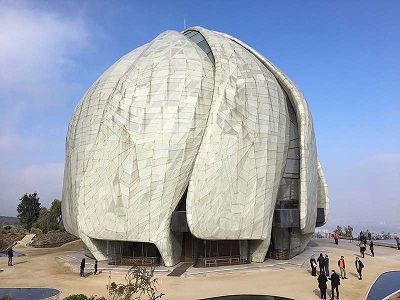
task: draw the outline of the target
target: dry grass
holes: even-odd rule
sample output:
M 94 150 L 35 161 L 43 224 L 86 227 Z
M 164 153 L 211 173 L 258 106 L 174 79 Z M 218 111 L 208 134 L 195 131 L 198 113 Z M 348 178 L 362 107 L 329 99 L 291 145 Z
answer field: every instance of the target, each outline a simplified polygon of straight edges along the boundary
M 36 248 L 49 248 L 58 247 L 67 243 L 78 239 L 77 237 L 65 231 L 51 231 L 46 234 L 43 234 L 38 236 L 34 238 L 32 243 L 30 245 Z
M 0 252 L 4 252 L 11 246 L 16 242 L 22 239 L 25 235 L 25 233 L 15 233 L 10 232 L 6 233 L 0 233 Z

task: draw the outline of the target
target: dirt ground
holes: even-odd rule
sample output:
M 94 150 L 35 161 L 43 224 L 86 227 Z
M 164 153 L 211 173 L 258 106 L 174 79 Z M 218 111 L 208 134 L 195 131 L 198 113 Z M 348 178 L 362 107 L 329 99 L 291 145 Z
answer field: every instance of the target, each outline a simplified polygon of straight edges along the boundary
M 320 299 L 316 277 L 312 277 L 308 265 L 308 259 L 306 259 L 303 266 L 287 265 L 281 269 L 267 269 L 244 271 L 233 273 L 210 274 L 200 277 L 194 277 L 190 278 L 159 276 L 159 291 L 164 293 L 163 300 L 169 299 L 178 300 L 199 299 L 224 295 L 245 294 L 273 295 L 297 299 Z M 123 283 L 125 272 L 117 271 L 105 271 L 98 275 L 88 274 L 87 278 L 80 278 L 78 273 L 64 257 L 68 254 L 83 250 L 83 245 L 81 241 L 76 241 L 58 248 L 44 249 L 36 249 L 27 247 L 22 244 L 15 246 L 14 250 L 25 254 L 28 256 L 14 258 L 14 266 L 8 267 L 6 258 L 0 259 L 0 268 L 5 271 L 0 273 L 0 287 L 42 287 L 58 289 L 62 291 L 61 299 L 72 294 L 82 293 L 87 295 L 106 296 L 107 292 L 106 286 L 111 281 Z M 330 268 L 338 270 L 335 266 L 340 255 L 344 255 L 347 262 L 347 280 L 342 280 L 340 288 L 340 299 L 365 299 L 370 287 L 378 276 L 383 272 L 394 270 L 400 270 L 400 252 L 395 249 L 382 247 L 375 247 L 376 256 L 365 255 L 364 265 L 363 280 L 358 280 L 354 265 L 354 261 L 357 254 L 357 247 L 352 243 L 344 241 L 338 246 L 328 239 L 314 240 L 312 252 L 318 256 L 319 252 L 329 253 L 331 262 Z M 328 288 L 328 298 L 330 295 L 330 288 Z

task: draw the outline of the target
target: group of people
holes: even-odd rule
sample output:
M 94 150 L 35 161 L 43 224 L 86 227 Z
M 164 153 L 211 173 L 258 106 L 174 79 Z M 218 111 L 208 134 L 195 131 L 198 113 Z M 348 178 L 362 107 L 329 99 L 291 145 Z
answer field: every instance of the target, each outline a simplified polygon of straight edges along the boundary
M 314 255 L 310 257 L 310 262 L 312 270 L 312 276 L 317 276 L 316 273 L 317 267 L 319 267 L 320 273 L 325 273 L 327 277 L 328 275 L 329 277 L 329 258 L 327 254 L 324 256 L 323 256 L 322 252 L 316 261 Z
M 80 277 L 86 277 L 85 274 L 84 270 L 86 265 L 85 258 L 83 258 L 80 265 Z M 95 260 L 94 267 L 94 273 L 93 273 L 95 276 L 98 272 L 98 262 L 99 261 Z
M 13 261 L 13 246 L 12 246 L 8 249 L 7 253 L 8 257 L 8 266 L 12 266 L 13 264 L 12 259 Z M 85 258 L 83 258 L 80 265 L 80 277 L 86 277 L 84 271 L 86 265 Z M 94 267 L 94 274 L 96 275 L 98 272 L 98 262 L 99 261 L 95 260 Z
M 371 250 L 371 254 L 374 258 L 374 243 L 373 243 L 371 234 L 369 231 L 367 235 L 367 236 L 366 236 L 362 230 L 359 235 L 359 239 L 360 243 L 359 242 L 360 253 L 362 257 L 363 258 L 364 258 L 365 252 L 368 244 L 367 237 L 368 236 L 369 241 L 370 240 L 369 244 L 370 252 Z
M 363 241 L 360 241 L 359 245 L 360 251 L 360 253 L 362 257 L 363 259 L 365 254 L 367 242 Z M 371 254 L 374 258 L 374 244 L 372 240 L 370 240 L 369 246 L 371 253 Z
M 346 274 L 346 263 L 343 255 L 338 261 L 338 266 L 340 270 L 340 277 L 333 269 L 329 278 L 329 259 L 327 253 L 325 256 L 321 253 L 317 259 L 317 260 L 311 255 L 310 261 L 312 272 L 312 276 L 316 276 L 316 269 L 318 265 L 320 271 L 319 275 L 317 279 L 320 291 L 321 299 L 326 300 L 327 284 L 328 280 L 332 281 L 331 282 L 331 299 L 335 299 L 335 290 L 336 292 L 336 299 L 339 299 L 339 291 L 340 279 L 347 279 Z M 355 266 L 360 280 L 362 280 L 362 272 L 364 265 L 360 258 L 356 256 Z
M 316 271 L 318 265 L 319 268 L 319 275 L 317 279 L 319 288 L 320 289 L 321 299 L 326 299 L 327 282 L 329 275 L 329 258 L 327 254 L 323 255 L 321 252 L 319 256 L 316 261 L 315 256 L 311 256 L 310 261 L 311 266 L 312 270 L 312 276 L 316 276 Z M 340 283 L 340 278 L 333 269 L 330 277 L 332 289 L 332 298 L 334 298 L 334 290 L 336 290 L 337 299 L 339 299 L 339 293 L 338 286 Z

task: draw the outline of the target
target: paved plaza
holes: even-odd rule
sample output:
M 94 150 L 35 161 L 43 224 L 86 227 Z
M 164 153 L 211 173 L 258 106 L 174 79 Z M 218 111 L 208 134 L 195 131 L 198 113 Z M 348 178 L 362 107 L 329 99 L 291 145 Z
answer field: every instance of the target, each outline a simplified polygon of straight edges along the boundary
M 342 280 L 340 287 L 341 299 L 365 299 L 370 287 L 378 276 L 383 272 L 394 270 L 400 270 L 400 251 L 390 248 L 377 246 L 375 250 L 375 257 L 370 256 L 368 250 L 364 260 L 363 281 L 357 280 L 357 274 L 354 264 L 355 258 L 358 254 L 358 247 L 356 241 L 339 240 L 339 245 L 334 245 L 333 240 L 323 239 L 313 239 L 303 253 L 287 261 L 268 260 L 263 263 L 254 263 L 246 265 L 208 268 L 198 268 L 190 267 L 179 277 L 169 276 L 179 265 L 172 267 L 157 267 L 155 273 L 159 282 L 159 291 L 165 294 L 161 299 L 198 299 L 225 295 L 244 294 L 253 294 L 272 295 L 298 299 L 319 299 L 319 292 L 316 278 L 311 276 L 311 271 L 309 267 L 309 257 L 313 254 L 317 257 L 320 253 L 327 254 L 330 258 L 330 269 L 337 269 L 337 261 L 342 254 L 346 257 L 348 280 Z M 93 260 L 86 258 L 87 266 L 85 270 L 86 278 L 79 278 L 79 265 L 83 255 L 83 245 L 79 240 L 58 248 L 48 249 L 37 249 L 26 246 L 26 239 L 14 247 L 15 251 L 26 254 L 26 256 L 14 258 L 14 266 L 8 268 L 6 259 L 0 259 L 0 269 L 4 270 L 0 275 L 0 287 L 39 287 L 56 288 L 62 291 L 61 298 L 78 293 L 89 295 L 106 296 L 107 292 L 106 285 L 113 281 L 120 283 L 124 282 L 124 278 L 128 267 L 118 266 L 110 266 L 103 262 L 99 262 L 100 275 L 93 275 Z M 327 294 L 330 295 L 330 287 Z

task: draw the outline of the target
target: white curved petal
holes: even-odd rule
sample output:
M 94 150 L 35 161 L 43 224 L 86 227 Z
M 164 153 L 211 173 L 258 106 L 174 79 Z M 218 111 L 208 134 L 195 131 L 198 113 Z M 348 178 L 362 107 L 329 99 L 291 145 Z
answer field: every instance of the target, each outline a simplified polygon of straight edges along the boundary
M 126 67 L 118 72 L 106 72 L 82 100 L 79 107 L 88 107 L 89 113 L 82 114 L 80 108 L 76 109 L 77 126 L 70 126 L 69 132 L 76 147 L 67 147 L 68 166 L 73 170 L 77 170 L 72 183 L 66 177 L 67 185 L 72 185 L 76 188 L 69 192 L 73 203 L 77 203 L 78 226 L 84 235 L 92 239 L 150 242 L 156 244 L 167 265 L 175 264 L 180 255 L 178 250 L 179 237 L 174 237 L 169 228 L 171 216 L 187 186 L 192 168 L 203 134 L 210 107 L 213 87 L 213 66 L 205 53 L 177 32 L 166 32 L 153 41 L 134 59 L 125 61 Z M 97 117 L 93 132 L 87 131 L 93 115 Z M 105 84 L 111 93 L 102 93 Z M 80 140 L 80 135 L 88 135 L 92 137 Z M 71 162 L 76 157 L 76 165 L 71 167 Z M 93 101 L 93 94 L 99 95 Z
M 264 257 L 268 248 L 276 199 L 280 180 L 282 176 L 287 155 L 289 120 L 284 94 L 275 78 L 259 60 L 238 44 L 214 32 L 195 27 L 194 29 L 202 33 L 212 49 L 215 59 L 215 88 L 208 124 L 190 180 L 187 201 L 187 215 L 190 231 L 197 237 L 203 239 L 232 239 L 267 240 L 263 244 Z
M 308 105 L 303 95 L 296 85 L 283 72 L 255 50 L 241 41 L 226 34 L 220 34 L 233 40 L 247 49 L 257 57 L 272 73 L 278 80 L 288 94 L 291 100 L 297 116 L 299 126 L 301 159 L 300 166 L 300 228 L 302 233 L 306 234 L 314 232 L 316 222 L 317 208 L 318 173 L 318 161 L 316 147 L 316 143 L 311 114 L 309 110 Z
M 92 148 L 96 142 L 98 129 L 100 125 L 105 107 L 115 88 L 122 74 L 126 72 L 131 65 L 140 55 L 148 45 L 144 45 L 132 51 L 121 58 L 104 73 L 90 88 L 85 94 L 77 105 L 75 109 L 69 124 L 66 140 L 66 162 L 65 164 L 63 194 L 62 198 L 63 226 L 70 232 L 79 236 L 78 215 L 76 196 L 80 193 L 81 185 L 83 178 L 83 172 L 86 171 L 88 157 Z
M 322 167 L 319 161 L 318 162 L 318 208 L 324 208 L 324 215 L 325 217 L 324 224 L 326 224 L 328 218 L 329 212 L 329 199 L 327 185 Z

